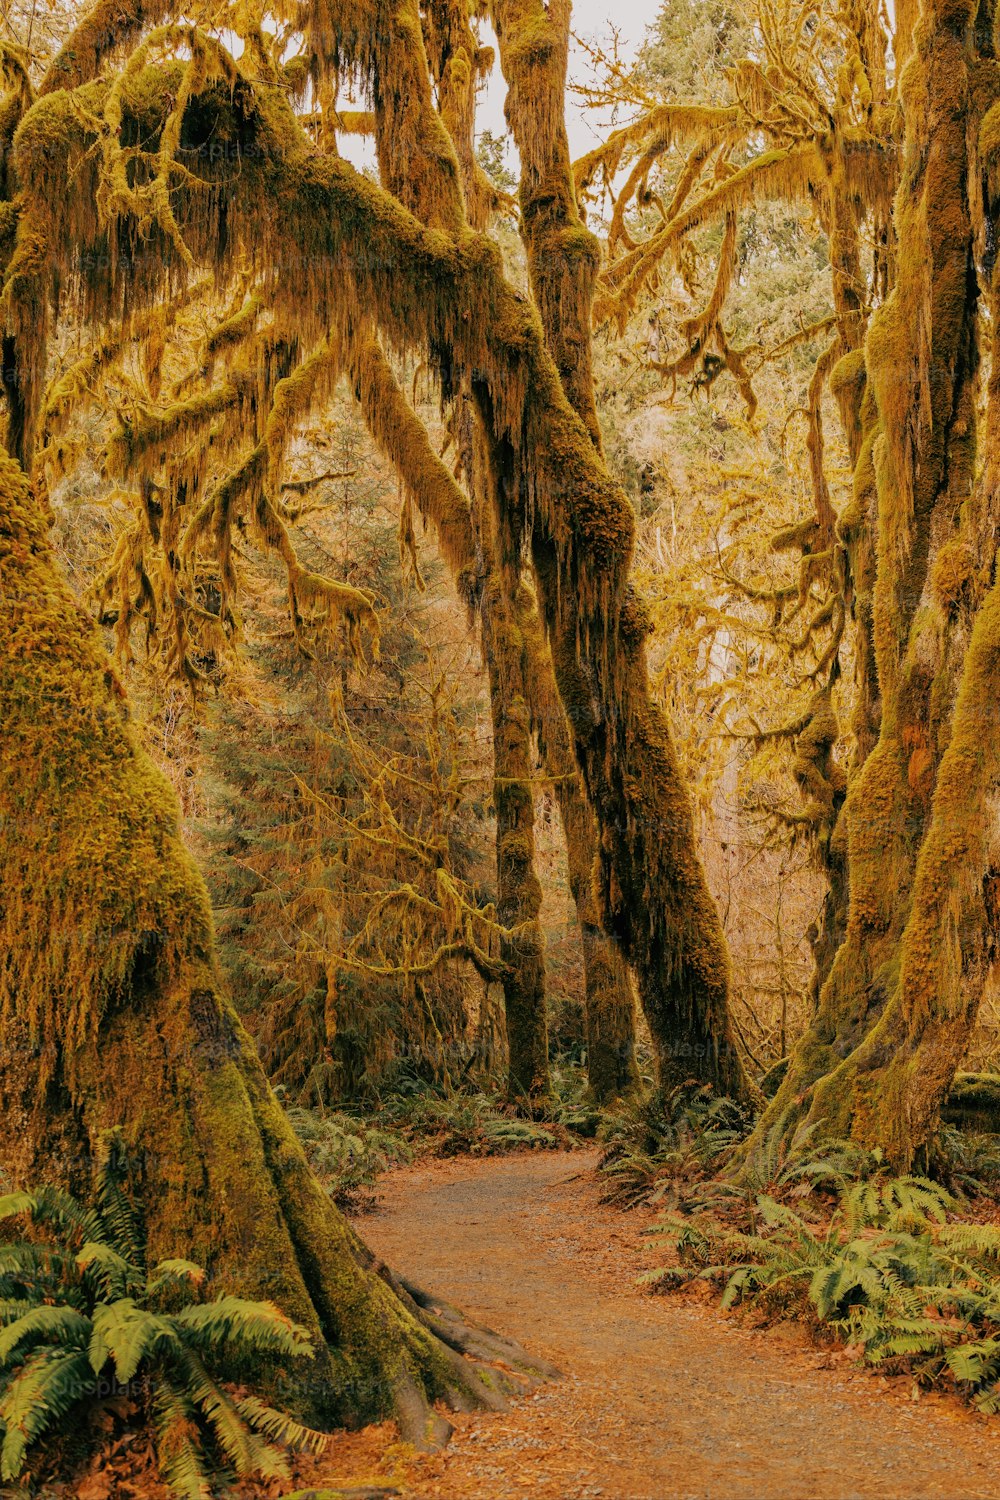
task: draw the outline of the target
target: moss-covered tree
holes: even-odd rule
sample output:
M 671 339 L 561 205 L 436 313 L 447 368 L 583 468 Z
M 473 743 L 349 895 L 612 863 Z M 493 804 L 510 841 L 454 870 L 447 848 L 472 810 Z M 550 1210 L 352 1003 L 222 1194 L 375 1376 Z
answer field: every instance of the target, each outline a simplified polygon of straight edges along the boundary
M 317 1420 L 356 1422 L 394 1414 L 414 1441 L 433 1441 L 448 1429 L 430 1403 L 440 1398 L 461 1406 L 501 1402 L 494 1369 L 483 1373 L 459 1350 L 475 1348 L 490 1359 L 490 1340 L 422 1308 L 375 1263 L 316 1181 L 220 984 L 207 893 L 179 834 L 176 798 L 135 740 L 121 688 L 94 626 L 57 573 L 42 500 L 6 455 L 0 464 L 0 715 L 2 719 L 0 835 L 2 965 L 0 1003 L 5 1046 L 0 1091 L 8 1123 L 5 1167 L 20 1181 L 51 1180 L 86 1193 L 105 1133 L 117 1130 L 135 1163 L 152 1256 L 198 1255 L 220 1282 L 251 1297 L 268 1297 L 311 1330 L 319 1353 L 317 1368 L 288 1373 L 293 1399 Z
M 831 316 L 802 336 L 834 335 L 817 359 L 805 413 L 815 514 L 794 522 L 775 542 L 802 552 L 798 588 L 770 595 L 770 608 L 812 611 L 798 649 L 806 648 L 813 693 L 806 713 L 783 732 L 795 743 L 793 769 L 831 885 L 816 955 L 818 1008 L 759 1131 L 809 1122 L 884 1150 L 903 1167 L 926 1140 L 965 1048 L 994 949 L 993 764 L 987 735 L 996 491 L 992 448 L 977 437 L 983 406 L 987 435 L 996 427 L 996 381 L 977 399 L 980 346 L 993 338 L 995 188 L 991 123 L 997 102 L 992 8 L 927 2 L 918 14 L 899 10 L 890 39 L 874 6 L 819 10 L 807 30 L 761 6 L 758 51 L 731 69 L 729 100 L 693 106 L 671 102 L 645 109 L 580 166 L 580 182 L 630 166 L 611 221 L 611 258 L 598 298 L 604 314 L 626 322 L 655 292 L 667 262 L 708 223 L 725 225 L 709 301 L 681 330 L 688 347 L 655 367 L 668 376 L 731 373 L 753 409 L 746 350 L 734 348 L 723 323 L 740 215 L 766 199 L 814 204 L 827 238 Z M 824 463 L 822 389 L 829 381 L 854 469 L 852 497 L 836 512 Z M 838 764 L 835 690 L 845 661 L 854 664 L 853 744 L 848 764 Z M 834 76 L 817 63 L 827 53 L 842 60 Z M 890 40 L 896 74 L 886 69 Z

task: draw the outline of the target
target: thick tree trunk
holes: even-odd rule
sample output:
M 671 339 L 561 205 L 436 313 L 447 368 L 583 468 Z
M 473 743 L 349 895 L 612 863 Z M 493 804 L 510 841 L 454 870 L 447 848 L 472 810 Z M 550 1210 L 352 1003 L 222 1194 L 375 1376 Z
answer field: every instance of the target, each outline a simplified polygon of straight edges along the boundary
M 881 1146 L 889 1160 L 905 1168 L 931 1132 L 965 1050 L 991 963 L 995 962 L 997 921 L 1000 916 L 1000 882 L 994 872 L 1000 867 L 1000 737 L 996 732 L 1000 699 L 1000 584 L 996 584 L 979 611 L 964 666 L 949 742 L 938 774 L 930 820 L 917 861 L 910 912 L 898 949 L 899 975 L 885 1008 L 860 1046 L 816 1083 L 810 1113 L 835 1134 L 850 1135 L 869 1147 Z
M 395 1414 L 409 1437 L 422 1442 L 445 1436 L 447 1425 L 430 1404 L 439 1397 L 459 1406 L 495 1402 L 496 1370 L 486 1376 L 430 1331 L 425 1313 L 396 1293 L 315 1180 L 219 982 L 207 893 L 178 832 L 178 810 L 171 789 L 136 743 L 123 695 L 99 638 L 56 571 L 42 510 L 17 466 L 5 456 L 0 462 L 0 852 L 0 1094 L 6 1119 L 4 1165 L 18 1183 L 51 1180 L 85 1192 L 103 1132 L 118 1129 L 138 1164 L 151 1258 L 183 1256 L 202 1261 L 229 1291 L 271 1299 L 315 1334 L 318 1358 L 309 1368 L 292 1373 L 292 1399 L 315 1420 L 357 1422 Z
M 849 905 L 847 929 L 812 1023 L 759 1130 L 763 1135 L 780 1116 L 789 1128 L 805 1114 L 829 1133 L 884 1147 L 895 1165 L 906 1167 L 932 1127 L 966 1043 L 990 958 L 997 777 L 993 722 L 1000 605 L 992 593 L 982 605 L 983 579 L 993 577 L 996 530 L 982 518 L 992 506 L 990 470 L 973 490 L 975 446 L 976 294 L 968 148 L 974 138 L 965 26 L 973 12 L 941 3 L 926 3 L 902 85 L 907 162 L 895 208 L 899 270 L 894 292 L 873 317 L 866 342 L 857 465 L 854 507 L 844 531 L 849 542 L 864 535 L 873 503 L 877 508 L 877 555 L 859 570 L 859 587 L 871 586 L 870 620 L 879 699 L 869 667 L 863 672 L 859 740 L 871 732 L 872 712 L 878 713 L 878 739 L 851 783 L 846 810 Z

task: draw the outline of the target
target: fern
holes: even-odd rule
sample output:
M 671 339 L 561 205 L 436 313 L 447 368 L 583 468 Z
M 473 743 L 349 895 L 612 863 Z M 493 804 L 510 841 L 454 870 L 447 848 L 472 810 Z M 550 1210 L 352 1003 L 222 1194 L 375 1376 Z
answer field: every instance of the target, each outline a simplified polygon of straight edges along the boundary
M 294 1451 L 321 1453 L 326 1444 L 325 1436 L 297 1422 L 287 1414 L 266 1405 L 255 1396 L 247 1396 L 236 1402 L 236 1408 L 243 1420 L 273 1441 Z
M 243 1369 L 262 1356 L 307 1357 L 313 1353 L 309 1335 L 272 1304 L 227 1296 L 203 1302 L 204 1271 L 192 1262 L 174 1259 L 147 1268 L 139 1217 L 131 1203 L 122 1155 L 112 1151 L 100 1177 L 96 1209 L 87 1209 L 53 1188 L 7 1195 L 0 1201 L 0 1218 L 27 1220 L 38 1239 L 0 1245 L 0 1476 L 7 1482 L 21 1480 L 34 1445 L 46 1435 L 76 1427 L 86 1407 L 111 1386 L 129 1394 L 145 1411 L 154 1431 L 161 1474 L 180 1500 L 208 1500 L 217 1481 L 236 1475 L 283 1481 L 289 1472 L 281 1447 L 321 1450 L 326 1439 L 250 1396 L 236 1401 L 224 1388 L 227 1369 Z
M 688 1082 L 665 1093 L 655 1092 L 644 1100 L 623 1101 L 599 1133 L 606 1145 L 600 1168 L 609 1181 L 604 1200 L 630 1207 L 641 1202 L 671 1201 L 681 1206 L 696 1200 L 700 1186 L 728 1151 L 746 1135 L 752 1121 L 732 1100 L 714 1095 L 708 1086 Z
M 93 1376 L 86 1353 L 80 1349 L 43 1349 L 35 1352 L 20 1368 L 17 1377 L 7 1385 L 0 1401 L 0 1423 L 3 1429 L 3 1439 L 0 1451 L 0 1476 L 5 1480 L 16 1480 L 22 1475 L 28 1448 L 50 1428 L 67 1416 L 92 1387 Z
M 399 1134 L 376 1128 L 342 1114 L 321 1115 L 302 1106 L 288 1109 L 288 1118 L 300 1141 L 313 1170 L 327 1191 L 341 1206 L 353 1208 L 363 1206 L 378 1175 L 394 1162 L 411 1160 L 412 1152 Z
M 947 1221 L 958 1202 L 947 1189 L 923 1176 L 890 1177 L 869 1159 L 863 1166 L 871 1175 L 839 1183 L 836 1207 L 825 1224 L 818 1224 L 766 1192 L 757 1193 L 750 1232 L 708 1213 L 666 1216 L 659 1227 L 681 1262 L 647 1278 L 666 1288 L 691 1279 L 706 1279 L 721 1285 L 723 1306 L 752 1302 L 768 1312 L 805 1316 L 857 1347 L 865 1363 L 908 1369 L 918 1383 L 932 1383 L 950 1375 L 984 1412 L 1000 1411 L 1000 1228 Z M 788 1177 L 789 1157 L 767 1159 L 767 1171 Z

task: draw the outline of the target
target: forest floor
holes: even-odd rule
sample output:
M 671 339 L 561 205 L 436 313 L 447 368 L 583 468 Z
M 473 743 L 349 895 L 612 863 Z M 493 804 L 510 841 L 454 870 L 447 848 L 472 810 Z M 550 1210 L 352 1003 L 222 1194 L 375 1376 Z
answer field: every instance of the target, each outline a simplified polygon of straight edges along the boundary
M 997 1495 L 1000 1423 L 974 1415 L 946 1393 L 911 1400 L 911 1382 L 856 1370 L 846 1351 L 815 1347 L 800 1324 L 759 1329 L 690 1297 L 649 1295 L 635 1280 L 657 1257 L 644 1232 L 656 1216 L 651 1210 L 624 1211 L 601 1204 L 596 1151 L 560 1151 L 424 1162 L 389 1173 L 379 1184 L 379 1207 L 357 1225 L 367 1242 L 395 1270 L 556 1363 L 565 1376 L 535 1389 L 504 1414 L 459 1417 L 453 1441 L 438 1455 L 417 1455 L 396 1441 L 390 1425 L 335 1437 L 314 1483 L 381 1484 L 423 1500 L 670 1500 L 684 1496 L 744 1500 L 851 1500 L 855 1497 L 939 1497 L 954 1500 Z

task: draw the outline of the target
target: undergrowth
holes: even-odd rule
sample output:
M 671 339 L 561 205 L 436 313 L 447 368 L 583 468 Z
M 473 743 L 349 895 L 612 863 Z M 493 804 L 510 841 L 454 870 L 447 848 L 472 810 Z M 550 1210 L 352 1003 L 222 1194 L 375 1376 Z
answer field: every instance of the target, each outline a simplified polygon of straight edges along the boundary
M 733 1100 L 714 1096 L 709 1086 L 692 1083 L 622 1101 L 605 1119 L 598 1134 L 604 1148 L 599 1168 L 607 1179 L 604 1200 L 628 1208 L 644 1202 L 683 1204 L 718 1170 L 727 1152 L 745 1137 L 753 1121 Z
M 386 1101 L 377 1117 L 402 1134 L 420 1153 L 443 1157 L 462 1155 L 492 1155 L 522 1149 L 552 1149 L 568 1143 L 566 1130 L 556 1122 L 526 1118 L 496 1095 L 484 1091 L 444 1095 L 428 1091 Z
M 915 1389 L 951 1383 L 986 1413 L 1000 1412 L 1000 1226 L 980 1219 L 1000 1180 L 1000 1139 L 941 1126 L 925 1154 L 923 1174 L 891 1176 L 879 1152 L 817 1137 L 814 1127 L 801 1128 L 788 1140 L 778 1127 L 738 1158 L 739 1169 L 726 1176 L 727 1154 L 745 1138 L 751 1124 L 731 1103 L 689 1086 L 623 1111 L 605 1127 L 606 1149 L 602 1169 L 610 1181 L 606 1197 L 626 1205 L 642 1201 L 668 1205 L 654 1231 L 674 1260 L 642 1278 L 662 1291 L 702 1281 L 720 1288 L 723 1307 L 744 1306 L 769 1320 L 792 1317 L 847 1345 L 862 1363 L 912 1377 Z
M 730 1212 L 750 1207 L 760 1192 L 780 1198 L 800 1197 L 884 1172 L 881 1153 L 867 1151 L 852 1142 L 826 1139 L 815 1124 L 801 1126 L 789 1137 L 783 1118 L 741 1155 L 738 1173 L 727 1175 L 728 1156 L 748 1139 L 757 1120 L 732 1100 L 714 1095 L 709 1086 L 689 1081 L 666 1092 L 654 1090 L 618 1103 L 603 1121 L 597 1134 L 604 1147 L 599 1169 L 607 1180 L 604 1199 L 627 1208 L 645 1202 L 693 1210 L 713 1206 Z M 919 1163 L 925 1175 L 955 1194 L 995 1197 L 1000 1189 L 1000 1136 L 971 1132 L 941 1123 Z
M 372 1206 L 374 1186 L 380 1173 L 393 1165 L 412 1161 L 413 1153 L 411 1146 L 400 1132 L 378 1127 L 362 1118 L 342 1113 L 325 1113 L 301 1107 L 288 1109 L 288 1118 L 303 1148 L 312 1169 L 325 1189 L 341 1208 L 356 1211 Z
M 953 1221 L 960 1202 L 939 1184 L 925 1177 L 881 1175 L 841 1186 L 831 1213 L 814 1218 L 764 1193 L 757 1196 L 751 1225 L 744 1229 L 709 1213 L 691 1216 L 668 1212 L 658 1232 L 675 1250 L 679 1263 L 650 1273 L 647 1278 L 663 1288 L 702 1279 L 722 1287 L 722 1305 L 744 1304 L 758 1309 L 769 1318 L 795 1316 L 829 1332 L 849 1346 L 863 1363 L 913 1377 L 915 1389 L 951 1381 L 985 1413 L 1000 1411 L 1000 1229 L 996 1225 Z
M 527 1150 L 566 1149 L 596 1134 L 603 1115 L 590 1100 L 585 1071 L 572 1063 L 555 1063 L 552 1069 L 552 1092 L 546 1100 L 533 1102 L 530 1113 L 507 1100 L 499 1089 L 472 1086 L 446 1090 L 415 1075 L 396 1076 L 392 1091 L 359 1105 L 333 1113 L 296 1106 L 288 1109 L 289 1117 L 312 1165 L 326 1188 L 341 1206 L 356 1210 L 370 1205 L 377 1176 L 389 1167 L 423 1156 L 448 1158 L 460 1155 L 487 1156 Z
M 228 1296 L 204 1298 L 205 1271 L 180 1258 L 147 1266 L 142 1224 L 123 1185 L 126 1171 L 121 1153 L 113 1148 L 100 1174 L 96 1202 L 90 1209 L 54 1187 L 8 1193 L 0 1199 L 0 1224 L 21 1226 L 20 1236 L 0 1241 L 0 1476 L 9 1486 L 6 1495 L 27 1495 L 31 1465 L 45 1446 L 72 1444 L 110 1412 L 135 1419 L 152 1431 L 161 1476 L 179 1500 L 201 1500 L 239 1476 L 288 1479 L 289 1469 L 281 1447 L 321 1451 L 326 1440 L 250 1394 L 236 1394 L 229 1384 L 266 1359 L 290 1360 L 313 1355 L 309 1335 L 272 1304 Z

